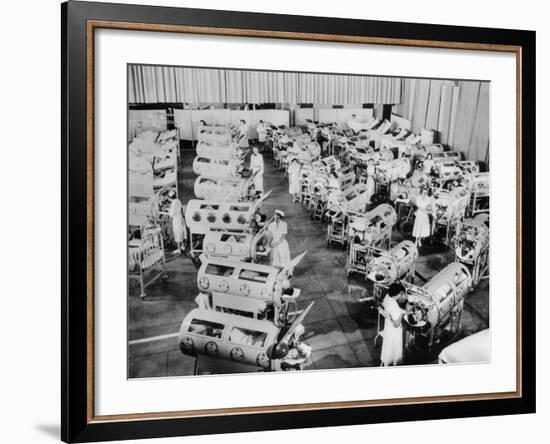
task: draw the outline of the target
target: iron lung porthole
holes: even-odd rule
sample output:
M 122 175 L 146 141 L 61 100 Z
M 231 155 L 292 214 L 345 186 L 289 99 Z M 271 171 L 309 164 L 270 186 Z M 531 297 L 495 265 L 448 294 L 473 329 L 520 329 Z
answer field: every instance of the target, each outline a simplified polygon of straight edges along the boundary
M 205 346 L 205 350 L 206 354 L 210 356 L 214 356 L 218 354 L 218 346 L 215 342 L 211 341 L 208 341 Z
M 231 350 L 230 355 L 231 359 L 238 362 L 242 361 L 244 357 L 244 353 L 242 349 L 240 347 L 236 347 Z

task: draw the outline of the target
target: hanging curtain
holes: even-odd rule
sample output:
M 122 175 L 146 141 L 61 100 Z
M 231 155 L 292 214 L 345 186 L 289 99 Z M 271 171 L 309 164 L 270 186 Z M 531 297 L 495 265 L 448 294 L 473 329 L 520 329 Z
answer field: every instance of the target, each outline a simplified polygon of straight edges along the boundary
M 314 76 L 310 74 L 304 73 L 296 73 L 296 77 L 297 75 L 298 103 L 314 103 L 315 99 L 315 87 Z
M 439 109 L 439 116 L 436 128 L 438 129 L 440 136 L 440 142 L 444 144 L 450 144 L 450 138 L 451 126 L 453 115 L 453 105 L 454 101 L 453 98 L 458 96 L 458 89 L 452 82 L 443 82 L 441 86 Z
M 244 71 L 243 73 L 245 81 L 245 102 L 252 103 L 285 103 L 284 85 L 285 86 L 283 73 L 263 71 Z
M 159 94 L 158 96 L 159 89 L 162 90 L 162 86 L 157 84 L 162 84 L 163 80 L 162 77 L 157 78 L 157 74 L 156 67 L 139 65 L 137 66 L 131 66 L 129 72 L 129 76 L 132 80 L 129 80 L 129 96 L 131 103 L 158 103 Z
M 441 92 L 444 81 L 440 80 L 430 80 L 430 92 L 428 98 L 426 114 L 426 118 L 424 126 L 427 128 L 435 128 L 439 130 L 439 118 L 441 99 Z
M 230 70 L 219 69 L 130 65 L 128 73 L 128 90 L 130 103 L 165 103 L 170 102 L 197 103 L 309 103 L 346 105 L 362 103 L 397 104 L 403 101 L 404 80 L 397 78 L 348 75 Z
M 298 75 L 295 73 L 282 73 L 283 85 L 283 92 L 282 99 L 281 103 L 288 103 L 292 104 L 301 103 L 305 103 L 299 101 L 298 94 L 299 89 L 298 86 Z
M 244 71 L 236 70 L 225 70 L 226 88 L 226 103 L 242 103 L 246 102 L 245 88 L 245 84 Z
M 487 82 L 483 82 L 480 87 L 479 97 L 476 112 L 476 122 L 474 126 L 472 137 L 470 143 L 468 154 L 473 158 L 484 162 L 488 168 L 490 159 L 489 154 L 490 150 L 489 139 L 490 110 L 489 106 L 490 96 L 490 84 Z
M 489 150 L 489 83 L 478 81 L 453 81 L 434 79 L 405 79 L 403 87 L 403 103 L 393 107 L 393 112 L 411 121 L 413 131 L 418 133 L 423 129 L 435 130 L 438 134 L 439 142 L 448 145 L 455 150 L 463 152 L 466 159 L 488 162 Z
M 460 91 L 458 101 L 454 140 L 454 145 L 455 149 L 461 151 L 467 159 L 482 161 L 488 163 L 489 157 L 489 83 L 485 82 L 465 82 L 459 82 Z
M 222 103 L 226 102 L 226 77 L 224 74 L 224 70 L 206 69 L 192 69 L 193 81 L 196 90 L 197 102 L 210 103 Z
M 426 119 L 428 103 L 430 91 L 430 80 L 424 79 L 416 79 L 415 93 L 414 102 L 412 108 L 412 128 L 415 133 L 420 133 L 423 128 L 426 128 Z
M 176 94 L 174 102 L 191 103 L 199 103 L 199 100 L 197 88 L 194 87 L 193 69 L 189 68 L 175 68 L 176 90 Z

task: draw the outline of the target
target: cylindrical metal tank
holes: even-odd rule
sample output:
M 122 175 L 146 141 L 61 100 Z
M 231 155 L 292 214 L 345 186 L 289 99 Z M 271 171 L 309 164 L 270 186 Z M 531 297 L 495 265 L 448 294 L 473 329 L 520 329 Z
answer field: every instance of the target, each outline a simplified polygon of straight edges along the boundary
M 194 187 L 194 192 L 196 197 L 200 199 L 210 200 L 239 201 L 248 198 L 250 189 L 252 185 L 252 181 L 248 178 L 225 178 L 200 176 L 195 180 Z
M 272 352 L 276 344 L 279 329 L 271 322 L 263 320 L 258 320 L 210 310 L 194 309 L 187 314 L 181 325 L 178 339 L 181 352 L 186 355 L 192 356 L 203 355 L 215 358 L 224 359 L 255 366 L 265 369 L 270 369 Z
M 483 217 L 477 217 L 473 219 L 466 219 L 460 226 L 453 242 L 457 259 L 461 262 L 472 264 L 478 256 L 489 248 L 489 230 L 485 218 L 486 214 L 479 214 Z
M 205 293 L 216 292 L 249 297 L 268 301 L 276 303 L 280 303 L 283 290 L 289 286 L 290 269 L 248 262 L 244 262 L 229 258 L 216 257 L 210 256 L 204 260 L 197 274 L 197 284 L 201 292 Z
M 230 160 L 224 159 L 218 159 L 201 156 L 197 156 L 193 161 L 193 171 L 196 175 L 200 175 L 212 177 L 222 177 L 233 178 L 238 176 L 238 173 L 242 163 L 240 160 L 234 159 Z
M 438 328 L 446 324 L 454 310 L 461 310 L 465 296 L 470 290 L 472 286 L 472 280 L 471 273 L 465 265 L 454 261 L 437 274 L 421 288 L 413 286 L 407 286 L 408 305 L 412 306 L 412 311 L 421 315 L 421 319 L 416 320 L 417 323 L 422 321 L 429 322 L 431 329 Z
M 368 278 L 372 281 L 381 285 L 388 286 L 400 279 L 414 268 L 414 264 L 418 256 L 418 250 L 413 242 L 406 240 L 401 242 L 389 250 L 380 252 L 378 256 L 374 257 L 368 268 Z
M 383 184 L 387 184 L 391 182 L 395 181 L 399 179 L 405 179 L 409 173 L 411 169 L 411 164 L 409 159 L 405 158 L 399 158 L 392 160 L 383 162 L 379 162 L 376 168 L 376 179 L 379 183 Z
M 349 237 L 353 239 L 357 236 L 362 240 L 370 244 L 374 244 L 383 239 L 388 238 L 391 234 L 392 229 L 397 220 L 397 215 L 395 210 L 390 204 L 381 204 L 372 210 L 364 214 L 351 218 L 349 225 Z
M 242 153 L 243 154 L 237 144 L 233 142 L 216 144 L 212 143 L 202 142 L 198 142 L 196 149 L 197 156 L 206 157 L 214 159 L 224 159 L 229 160 L 242 157 Z

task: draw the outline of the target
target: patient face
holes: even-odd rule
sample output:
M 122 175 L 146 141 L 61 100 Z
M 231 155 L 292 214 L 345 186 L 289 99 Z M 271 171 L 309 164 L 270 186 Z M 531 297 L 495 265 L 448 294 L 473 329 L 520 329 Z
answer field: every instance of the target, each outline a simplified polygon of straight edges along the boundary
M 404 304 L 406 301 L 407 303 L 407 296 L 405 292 L 400 292 L 396 297 L 396 301 L 400 304 Z

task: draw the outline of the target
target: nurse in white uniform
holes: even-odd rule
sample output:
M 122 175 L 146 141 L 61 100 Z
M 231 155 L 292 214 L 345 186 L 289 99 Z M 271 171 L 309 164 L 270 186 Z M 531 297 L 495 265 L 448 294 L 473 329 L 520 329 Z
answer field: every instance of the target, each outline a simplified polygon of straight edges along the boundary
M 239 147 L 244 148 L 248 148 L 249 146 L 248 133 L 248 128 L 246 124 L 245 120 L 241 119 L 240 124 L 238 128 L 239 143 Z
M 346 122 L 347 126 L 355 132 L 353 133 L 357 133 L 359 130 L 358 126 L 358 122 L 355 114 L 352 114 L 351 118 Z
M 327 187 L 331 189 L 331 191 L 334 191 L 340 188 L 340 183 L 338 182 L 338 178 L 336 174 L 333 172 L 331 172 L 328 179 L 328 183 Z
M 369 203 L 371 199 L 371 198 L 375 191 L 375 182 L 374 178 L 375 174 L 375 167 L 374 160 L 370 159 L 369 158 L 368 165 L 366 171 L 367 178 L 366 182 L 366 186 L 367 190 L 366 192 L 369 197 Z
M 396 283 L 391 285 L 382 303 L 382 307 L 385 317 L 381 355 L 381 366 L 389 366 L 401 364 L 403 357 L 403 332 L 402 321 L 404 312 L 399 306 L 398 301 L 402 301 L 406 299 L 406 295 L 401 285 Z
M 169 196 L 172 200 L 169 210 L 169 215 L 172 220 L 172 226 L 174 238 L 177 248 L 173 253 L 178 254 L 184 250 L 183 244 L 185 240 L 186 236 L 185 223 L 183 213 L 183 207 L 180 201 L 176 196 L 176 192 L 172 191 L 169 194 Z
M 264 149 L 267 136 L 267 131 L 265 123 L 261 119 L 256 129 L 258 134 L 258 141 L 260 146 L 262 150 Z
M 254 146 L 253 152 L 250 158 L 250 166 L 254 179 L 253 178 L 255 192 L 260 194 L 264 192 L 263 181 L 264 167 L 263 156 L 258 152 L 258 148 Z
M 415 213 L 415 218 L 412 235 L 416 238 L 416 245 L 421 245 L 422 239 L 431 236 L 431 227 L 429 217 L 430 212 L 433 211 L 433 198 L 429 196 L 426 187 L 421 188 L 421 194 L 416 199 L 417 209 Z
M 300 193 L 300 173 L 301 167 L 297 159 L 293 158 L 288 168 L 289 186 L 289 193 L 292 195 L 294 203 L 296 201 L 298 196 Z
M 291 263 L 290 252 L 288 243 L 286 239 L 287 231 L 287 223 L 283 221 L 284 213 L 280 210 L 275 210 L 274 215 L 274 221 L 269 224 L 268 231 L 271 236 L 271 265 L 282 267 L 290 267 Z
M 433 168 L 435 163 L 433 159 L 433 155 L 430 153 L 428 153 L 423 163 L 423 172 L 428 175 L 432 174 Z

